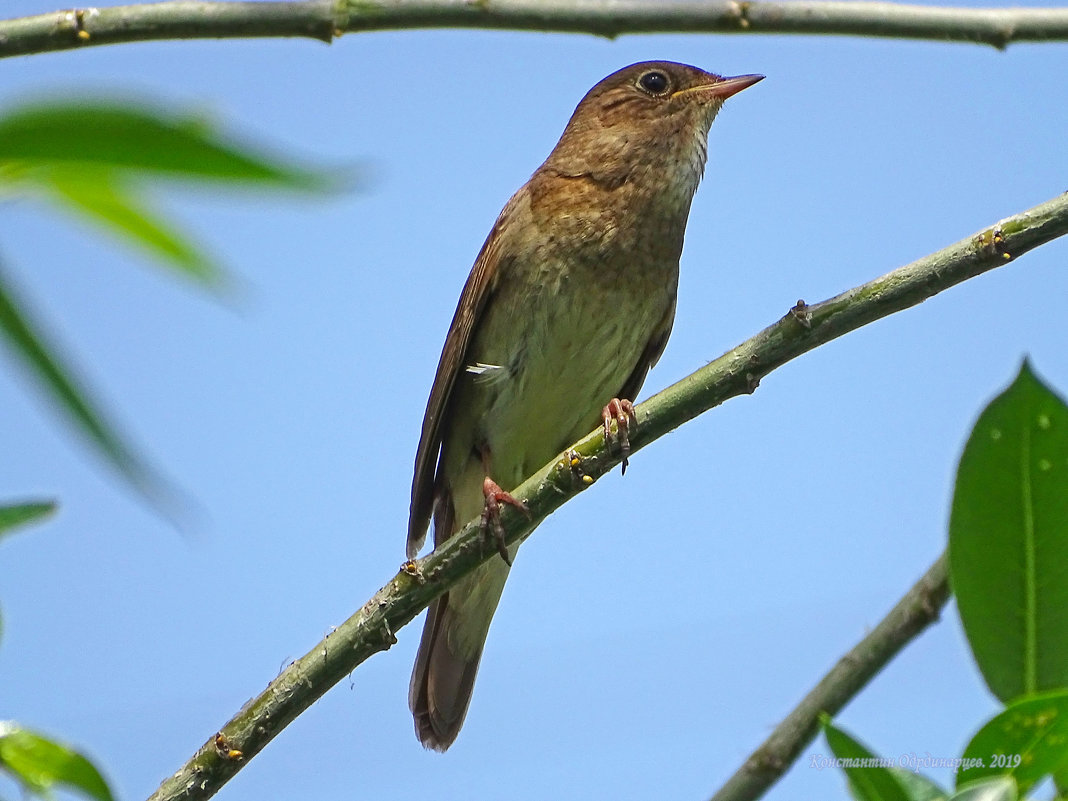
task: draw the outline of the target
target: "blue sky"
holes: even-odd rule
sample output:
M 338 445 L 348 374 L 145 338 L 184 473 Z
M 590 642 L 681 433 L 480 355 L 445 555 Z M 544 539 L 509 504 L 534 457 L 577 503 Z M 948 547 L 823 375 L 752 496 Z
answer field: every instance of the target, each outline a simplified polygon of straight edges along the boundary
M 236 275 L 242 292 L 224 303 L 170 278 L 138 255 L 31 201 L 7 202 L 0 222 L 4 272 L 143 452 L 203 509 L 196 533 L 183 537 L 130 492 L 47 406 L 10 355 L 0 351 L 0 497 L 56 496 L 63 506 L 55 519 L 5 540 L 0 568 L 4 636 L 0 646 L 0 714 L 76 743 L 97 759 L 123 799 L 145 797 L 269 680 L 361 605 L 402 562 L 412 461 L 427 392 L 459 290 L 499 208 L 548 154 L 578 100 L 599 78 L 633 61 L 670 58 L 724 74 L 762 72 L 768 79 L 729 101 L 711 130 L 708 169 L 690 215 L 674 334 L 641 397 L 670 384 L 780 317 L 799 298 L 815 303 L 1067 190 L 1066 44 L 989 47 L 842 38 L 735 36 L 630 36 L 611 41 L 576 35 L 443 31 L 348 35 L 329 47 L 309 41 L 156 42 L 5 60 L 2 107 L 48 94 L 127 96 L 210 116 L 236 135 L 311 163 L 366 171 L 366 191 L 321 199 L 162 186 L 152 197 Z M 955 465 L 973 420 L 1029 354 L 1038 374 L 1067 394 L 1068 243 L 1058 243 L 809 354 L 768 377 L 753 396 L 732 400 L 636 455 L 625 479 L 615 474 L 550 518 L 522 549 L 493 627 L 465 729 L 446 756 L 424 752 L 414 738 L 405 696 L 420 624 L 326 695 L 237 776 L 220 798 L 306 797 L 571 798 L 707 798 L 840 655 L 873 626 L 943 549 Z M 882 754 L 954 757 L 997 705 L 973 667 L 953 607 L 845 710 L 839 721 Z M 827 746 L 817 740 L 769 798 L 846 797 L 841 775 L 808 766 Z M 41 1 L 7 0 L 4 16 L 52 9 Z

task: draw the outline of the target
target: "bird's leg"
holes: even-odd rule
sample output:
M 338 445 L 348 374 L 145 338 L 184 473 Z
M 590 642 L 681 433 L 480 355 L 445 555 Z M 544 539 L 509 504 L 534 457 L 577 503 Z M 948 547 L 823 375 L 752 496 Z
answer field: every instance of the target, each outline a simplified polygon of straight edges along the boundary
M 636 426 L 637 420 L 633 403 L 626 399 L 612 398 L 602 411 L 602 416 L 605 442 L 610 448 L 611 436 L 611 422 L 615 419 L 617 426 L 617 437 L 619 441 L 622 456 L 621 471 L 624 475 L 627 468 L 630 451 L 629 430 L 632 423 Z
M 502 488 L 489 477 L 490 467 L 490 456 L 488 447 L 481 447 L 479 451 L 482 461 L 485 474 L 483 485 L 483 491 L 485 502 L 481 518 L 481 526 L 484 533 L 491 528 L 498 552 L 505 563 L 511 566 L 511 561 L 505 541 L 503 526 L 501 520 L 501 503 L 511 505 L 529 517 L 529 510 L 527 506 Z
M 501 517 L 501 503 L 507 503 L 529 516 L 529 511 L 526 505 L 504 490 L 488 476 L 483 481 L 483 492 L 486 499 L 481 518 L 481 525 L 484 531 L 492 527 L 492 532 L 501 558 L 511 567 L 511 560 L 506 545 Z

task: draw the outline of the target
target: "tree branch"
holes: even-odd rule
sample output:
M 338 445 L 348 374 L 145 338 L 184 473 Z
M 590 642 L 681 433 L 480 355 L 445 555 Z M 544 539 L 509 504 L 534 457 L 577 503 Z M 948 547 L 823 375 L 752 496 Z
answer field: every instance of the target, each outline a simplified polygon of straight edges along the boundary
M 761 797 L 790 767 L 803 750 L 817 736 L 820 713 L 835 715 L 911 640 L 937 620 L 950 595 L 947 558 L 944 552 L 916 584 L 908 591 L 878 625 L 843 657 L 818 683 L 713 797 L 711 801 L 752 801 Z
M 405 28 L 464 28 L 529 30 L 583 33 L 612 37 L 624 34 L 663 32 L 711 33 L 826 34 L 906 38 L 986 44 L 1002 49 L 1012 42 L 1068 41 L 1068 8 L 975 8 L 922 6 L 885 2 L 848 2 L 820 0 L 790 0 L 774 2 L 723 0 L 480 0 L 319 0 L 256 2 L 214 2 L 210 0 L 168 0 L 157 3 L 96 8 L 86 7 L 0 21 L 0 57 L 127 42 L 166 39 L 262 37 L 309 37 L 328 42 L 344 33 Z
M 309 37 L 328 42 L 338 33 L 332 0 L 312 0 L 221 2 L 206 0 L 169 0 L 165 2 L 99 8 L 87 6 L 16 19 L 0 20 L 0 57 L 4 57 L 117 43 L 171 39 L 274 37 Z
M 915 305 L 948 288 L 1001 265 L 1068 232 L 1068 193 L 1005 220 L 942 250 L 821 303 L 809 307 L 801 302 L 773 325 L 636 408 L 638 423 L 630 438 L 634 452 L 688 420 L 734 396 L 753 392 L 762 377 L 794 358 L 861 326 Z M 397 642 L 394 633 L 413 619 L 435 598 L 483 562 L 499 557 L 494 543 L 485 542 L 476 519 L 427 557 L 406 565 L 357 612 L 306 655 L 287 667 L 261 694 L 250 702 L 151 797 L 151 801 L 209 798 L 293 719 L 367 658 Z M 603 432 L 596 430 L 519 486 L 512 494 L 529 505 L 530 519 L 506 507 L 503 520 L 508 544 L 523 540 L 539 522 L 620 463 L 619 455 L 606 451 Z M 861 659 L 854 678 L 817 698 L 830 698 L 822 708 L 833 709 L 845 703 L 921 626 L 914 621 L 890 628 L 901 631 L 900 638 Z M 759 749 L 756 762 L 743 770 L 755 776 L 734 780 L 728 786 L 769 784 L 778 776 L 761 761 L 764 756 L 792 752 Z M 803 747 L 808 730 L 801 726 L 801 738 L 791 748 Z M 852 654 L 840 668 L 849 668 Z

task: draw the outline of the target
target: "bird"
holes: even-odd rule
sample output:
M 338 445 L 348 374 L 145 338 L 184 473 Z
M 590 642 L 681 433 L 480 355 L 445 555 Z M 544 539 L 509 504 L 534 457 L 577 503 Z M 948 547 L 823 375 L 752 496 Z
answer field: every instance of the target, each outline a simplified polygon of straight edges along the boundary
M 504 548 L 499 519 L 501 504 L 522 505 L 507 491 L 601 423 L 607 437 L 614 422 L 626 470 L 630 427 L 636 424 L 632 402 L 665 347 L 675 315 L 680 256 L 692 198 L 704 173 L 709 128 L 726 99 L 761 80 L 763 75 L 722 76 L 672 61 L 651 61 L 629 65 L 602 79 L 582 98 L 548 158 L 506 204 L 485 241 L 464 286 L 443 347 L 424 416 L 415 461 L 407 539 L 408 559 L 418 556 L 433 517 L 435 548 L 480 514 L 485 527 L 497 530 L 502 558 L 488 561 L 436 599 L 428 609 L 410 684 L 409 703 L 419 741 L 427 748 L 443 752 L 454 743 L 465 718 L 485 641 L 518 545 Z

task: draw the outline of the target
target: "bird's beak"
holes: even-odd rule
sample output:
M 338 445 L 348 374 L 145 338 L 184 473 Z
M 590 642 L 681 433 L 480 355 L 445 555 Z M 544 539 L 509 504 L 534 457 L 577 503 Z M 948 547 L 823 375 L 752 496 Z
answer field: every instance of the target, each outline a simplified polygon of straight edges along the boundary
M 738 76 L 721 78 L 714 83 L 689 88 L 678 91 L 673 95 L 677 97 L 686 94 L 699 93 L 709 100 L 715 99 L 722 101 L 734 95 L 764 79 L 763 75 L 750 74 Z

